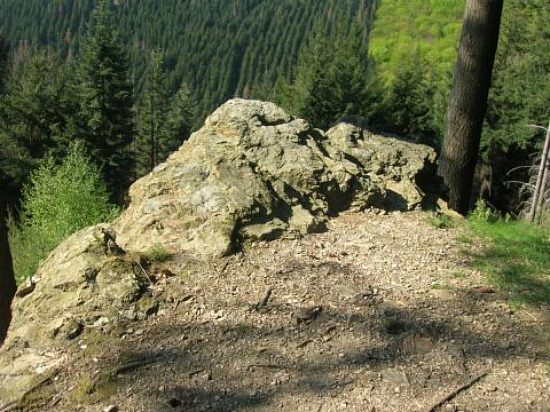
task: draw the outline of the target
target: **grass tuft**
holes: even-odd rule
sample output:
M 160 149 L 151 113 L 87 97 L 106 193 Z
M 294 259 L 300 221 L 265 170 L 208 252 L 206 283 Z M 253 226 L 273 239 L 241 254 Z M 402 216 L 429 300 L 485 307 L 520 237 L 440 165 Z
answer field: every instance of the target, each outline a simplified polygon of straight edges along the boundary
M 430 225 L 438 229 L 447 229 L 451 228 L 455 226 L 455 223 L 451 217 L 445 214 L 441 213 L 436 213 L 428 218 L 427 221 Z
M 518 305 L 550 305 L 550 233 L 534 225 L 516 220 L 502 220 L 482 206 L 479 206 L 466 222 L 472 236 L 488 240 L 488 246 L 479 251 L 470 251 L 464 252 L 473 258 L 472 265 L 486 275 L 489 280 L 502 290 L 510 293 L 511 303 Z
M 162 243 L 157 243 L 147 252 L 146 256 L 151 263 L 157 262 L 159 263 L 166 262 L 172 259 L 173 255 Z

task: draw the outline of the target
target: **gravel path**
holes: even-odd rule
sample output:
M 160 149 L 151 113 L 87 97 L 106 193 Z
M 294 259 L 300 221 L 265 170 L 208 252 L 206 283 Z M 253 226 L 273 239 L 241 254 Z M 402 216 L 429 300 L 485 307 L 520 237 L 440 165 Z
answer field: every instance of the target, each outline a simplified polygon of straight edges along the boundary
M 285 239 L 249 246 L 244 253 L 220 261 L 202 262 L 180 256 L 156 272 L 163 273 L 156 288 L 164 303 L 157 314 L 143 322 L 131 322 L 107 333 L 88 331 L 73 349 L 71 366 L 61 372 L 51 386 L 56 396 L 39 410 L 101 411 L 113 404 L 121 411 L 237 411 L 243 410 L 326 411 L 429 411 L 432 405 L 475 377 L 483 377 L 436 410 L 453 411 L 550 411 L 550 383 L 548 371 L 548 314 L 536 309 L 511 309 L 506 302 L 506 296 L 486 286 L 483 276 L 469 268 L 467 258 L 460 254 L 459 229 L 439 230 L 426 223 L 427 214 L 418 212 L 402 214 L 344 214 L 330 222 L 328 231 L 297 240 Z

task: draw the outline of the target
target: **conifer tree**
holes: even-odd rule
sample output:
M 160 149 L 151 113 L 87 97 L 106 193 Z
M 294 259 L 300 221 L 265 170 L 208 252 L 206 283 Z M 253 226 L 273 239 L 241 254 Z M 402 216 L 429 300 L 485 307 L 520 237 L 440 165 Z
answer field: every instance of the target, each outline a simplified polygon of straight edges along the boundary
M 150 55 L 148 72 L 146 80 L 144 96 L 139 110 L 138 131 L 136 146 L 136 151 L 137 175 L 141 176 L 149 172 L 163 160 L 163 146 L 167 138 L 167 132 L 166 121 L 168 105 L 166 74 L 164 68 L 164 62 L 163 53 L 157 50 L 153 50 Z
M 385 116 L 383 127 L 385 131 L 395 133 L 405 137 L 412 138 L 421 143 L 437 145 L 439 141 L 434 122 L 434 95 L 435 91 L 425 70 L 419 70 L 420 67 L 426 67 L 427 63 L 420 56 L 416 56 L 411 62 L 403 62 L 403 66 L 396 72 L 395 77 L 387 91 L 383 104 Z
M 194 106 L 191 100 L 190 90 L 184 82 L 172 98 L 168 97 L 167 75 L 164 66 L 164 54 L 159 51 L 153 51 L 150 56 L 150 61 L 143 100 L 139 112 L 139 129 L 136 152 L 138 171 L 138 177 L 146 174 L 163 161 L 189 137 L 194 116 Z
M 188 139 L 191 133 L 193 121 L 195 117 L 195 105 L 191 95 L 191 91 L 186 83 L 182 83 L 181 87 L 172 98 L 167 119 L 167 141 L 165 147 L 167 154 L 177 149 L 184 141 Z
M 302 51 L 294 71 L 294 79 L 292 84 L 283 88 L 282 104 L 289 110 L 313 123 L 317 127 L 325 129 L 347 115 L 362 115 L 367 81 L 368 59 L 362 33 L 357 25 L 353 26 L 350 33 L 346 33 L 342 24 L 332 35 L 326 34 L 319 26 L 314 32 L 307 45 Z
M 6 77 L 8 70 L 8 66 L 9 46 L 7 40 L 0 34 L 0 97 L 2 94 L 4 85 Z
M 46 155 L 50 154 L 56 156 L 62 154 L 64 150 L 67 125 L 72 111 L 70 89 L 65 87 L 68 75 L 66 68 L 56 55 L 46 52 L 36 52 L 13 66 L 8 74 L 4 95 L 0 104 L 0 183 L 6 197 L 16 198 L 23 183 L 32 169 L 39 165 Z
M 92 14 L 87 36 L 84 42 L 79 64 L 78 79 L 79 121 L 79 135 L 85 140 L 89 153 L 95 161 L 101 164 L 105 180 L 112 194 L 112 200 L 120 202 L 130 182 L 133 168 L 133 157 L 129 146 L 133 140 L 132 89 L 129 79 L 127 58 L 106 0 L 99 0 Z

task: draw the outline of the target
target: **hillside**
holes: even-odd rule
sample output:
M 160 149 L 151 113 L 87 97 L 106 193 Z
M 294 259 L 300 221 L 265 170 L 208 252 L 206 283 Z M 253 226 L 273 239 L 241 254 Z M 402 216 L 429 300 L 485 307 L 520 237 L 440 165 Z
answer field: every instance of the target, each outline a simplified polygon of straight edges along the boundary
M 67 238 L 44 260 L 32 278 L 19 286 L 13 305 L 13 318 L 0 354 L 0 411 L 48 411 L 146 411 L 309 410 L 313 404 L 317 410 L 428 410 L 453 389 L 469 382 L 450 403 L 459 409 L 517 411 L 514 399 L 523 398 L 527 410 L 537 410 L 547 399 L 548 378 L 545 369 L 547 334 L 546 238 L 540 239 L 521 268 L 524 277 L 510 279 L 507 266 L 498 285 L 489 284 L 475 262 L 496 257 L 486 243 L 471 238 L 467 253 L 459 247 L 465 234 L 436 195 L 435 150 L 402 138 L 378 135 L 356 125 L 342 122 L 325 133 L 271 103 L 244 99 L 229 100 L 207 118 L 204 125 L 165 162 L 130 187 L 130 206 L 111 222 L 87 227 Z M 423 207 L 438 208 L 448 219 L 431 224 Z M 509 307 L 512 297 L 531 298 L 527 306 Z
M 462 22 L 465 0 L 444 1 L 438 0 L 383 0 L 377 12 L 372 31 L 370 49 L 372 54 L 385 81 L 392 82 L 400 67 L 411 64 L 419 55 L 429 64 L 425 69 L 437 76 L 444 77 L 453 70 Z
M 147 56 L 152 48 L 162 48 L 167 54 L 167 67 L 171 72 L 171 80 L 174 90 L 184 79 L 197 94 L 199 113 L 204 115 L 229 97 L 251 92 L 253 86 L 262 83 L 273 84 L 279 75 L 288 76 L 315 22 L 320 21 L 329 33 L 340 19 L 347 24 L 354 20 L 364 27 L 370 27 L 375 2 L 370 0 L 319 0 L 313 1 L 291 0 L 276 1 L 266 0 L 211 0 L 207 1 L 181 0 L 167 2 L 154 0 L 115 1 L 120 31 L 130 48 L 129 51 L 133 65 L 137 91 L 141 91 Z M 8 39 L 22 47 L 37 45 L 51 45 L 67 56 L 78 54 L 79 41 L 86 30 L 87 21 L 95 0 L 59 0 L 55 1 L 17 0 L 0 0 L 0 33 L 5 33 Z
M 545 326 L 538 309 L 511 310 L 505 292 L 492 293 L 483 276 L 471 267 L 468 259 L 457 253 L 461 231 L 436 229 L 426 223 L 427 213 L 416 212 L 405 214 L 346 214 L 330 221 L 326 233 L 311 235 L 299 240 L 285 239 L 253 245 L 244 253 L 221 260 L 197 260 L 182 256 L 150 269 L 155 297 L 163 301 L 161 309 L 144 320 L 125 319 L 115 327 L 112 318 L 101 318 L 80 337 L 62 344 L 63 349 L 48 355 L 62 363 L 50 373 L 43 374 L 39 385 L 25 397 L 23 411 L 104 411 L 112 404 L 122 411 L 306 411 L 426 411 L 444 397 L 474 378 L 481 377 L 473 386 L 462 391 L 439 410 L 452 411 L 541 411 L 549 401 Z M 321 306 L 322 312 L 310 320 L 298 321 L 304 310 Z M 264 306 L 255 309 L 270 289 L 271 293 Z

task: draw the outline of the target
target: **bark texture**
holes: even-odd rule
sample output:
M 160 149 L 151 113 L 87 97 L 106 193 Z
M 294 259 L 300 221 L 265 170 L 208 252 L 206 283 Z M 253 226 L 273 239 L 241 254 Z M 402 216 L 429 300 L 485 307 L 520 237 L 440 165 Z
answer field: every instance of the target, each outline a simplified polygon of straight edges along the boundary
M 8 233 L 6 223 L 6 206 L 0 202 L 0 345 L 3 343 L 11 320 L 11 305 L 16 289 L 12 260 L 8 239 Z
M 453 86 L 447 116 L 447 124 L 440 164 L 440 173 L 449 189 L 449 206 L 462 214 L 467 214 L 470 208 L 473 178 L 477 161 L 483 122 L 487 106 L 487 100 L 498 41 L 500 24 L 503 5 L 503 0 L 467 0 L 459 51 L 454 75 Z

